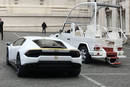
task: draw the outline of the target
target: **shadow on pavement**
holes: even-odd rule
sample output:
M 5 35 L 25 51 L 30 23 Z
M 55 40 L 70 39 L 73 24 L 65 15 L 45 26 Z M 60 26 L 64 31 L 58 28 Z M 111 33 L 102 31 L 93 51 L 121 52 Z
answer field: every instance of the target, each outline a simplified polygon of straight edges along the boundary
M 21 78 L 78 78 L 79 76 L 74 77 L 69 75 L 70 74 L 59 72 L 60 73 L 56 72 L 45 72 L 47 71 L 43 72 L 45 71 L 35 72 L 37 71 L 33 72 L 35 71 L 31 72 L 25 73 L 27 74 L 23 77 Z
M 98 68 L 98 66 L 111 67 L 117 68 L 121 66 L 121 64 L 117 65 L 112 65 L 107 62 L 106 61 L 102 59 L 103 60 L 99 59 L 92 59 L 90 63 L 88 64 L 90 65 L 97 66 Z

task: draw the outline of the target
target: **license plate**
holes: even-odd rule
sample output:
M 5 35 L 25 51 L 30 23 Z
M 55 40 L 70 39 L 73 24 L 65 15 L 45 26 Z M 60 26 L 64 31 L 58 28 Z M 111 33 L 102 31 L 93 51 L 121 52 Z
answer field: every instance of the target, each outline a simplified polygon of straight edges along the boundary
M 55 56 L 54 59 L 57 60 L 58 58 L 58 56 Z

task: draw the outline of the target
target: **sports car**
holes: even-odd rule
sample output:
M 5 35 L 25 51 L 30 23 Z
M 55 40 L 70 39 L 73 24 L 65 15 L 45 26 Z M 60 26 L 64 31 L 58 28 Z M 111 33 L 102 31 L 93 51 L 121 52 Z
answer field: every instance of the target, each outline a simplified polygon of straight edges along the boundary
M 7 65 L 11 65 L 15 66 L 17 72 L 17 76 L 19 77 L 24 76 L 25 72 L 26 73 L 25 71 L 41 70 L 45 71 L 48 70 L 52 70 L 57 71 L 55 70 L 66 72 L 71 75 L 74 76 L 78 76 L 81 70 L 82 59 L 81 58 L 79 50 L 78 50 L 74 47 L 63 41 L 52 37 L 48 37 L 32 36 L 26 36 L 18 39 L 12 43 L 7 42 L 7 54 L 6 61 Z

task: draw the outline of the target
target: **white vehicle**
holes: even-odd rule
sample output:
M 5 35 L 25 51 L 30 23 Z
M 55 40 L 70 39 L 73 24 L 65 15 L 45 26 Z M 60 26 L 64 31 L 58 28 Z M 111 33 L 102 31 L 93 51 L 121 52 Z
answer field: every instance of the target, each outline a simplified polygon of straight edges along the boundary
M 122 14 L 122 8 L 121 6 L 97 3 L 95 2 L 85 2 L 77 5 L 70 11 L 64 24 L 62 30 L 58 31 L 60 32 L 54 35 L 50 35 L 50 37 L 53 37 L 58 38 L 68 43 L 69 43 L 80 50 L 81 52 L 82 58 L 85 63 L 89 63 L 91 60 L 91 58 L 101 59 L 102 58 L 106 60 L 109 64 L 116 65 L 121 64 L 119 60 L 119 58 L 125 58 L 123 48 L 123 42 L 124 44 L 127 40 L 127 38 L 122 29 L 122 16 L 120 15 L 116 16 L 119 21 L 119 25 L 116 24 L 115 27 L 111 25 L 108 23 L 107 24 L 106 26 L 102 24 L 105 24 L 105 19 L 103 18 L 107 18 L 106 21 L 106 22 L 109 22 L 110 18 L 105 15 L 104 11 L 109 12 L 111 15 L 112 13 L 113 7 L 114 9 L 115 11 L 118 11 L 118 13 Z M 119 9 L 117 10 L 115 10 L 115 9 Z M 106 17 L 103 17 L 104 16 Z
M 15 66 L 15 67 L 17 71 L 17 75 L 20 76 L 25 76 L 23 75 L 27 72 L 23 72 L 26 70 L 27 71 L 40 70 L 44 70 L 65 71 L 63 72 L 68 71 L 66 72 L 73 76 L 78 76 L 81 70 L 81 66 L 82 60 L 80 56 L 80 52 L 74 47 L 71 46 L 63 41 L 60 40 L 52 37 L 48 37 L 32 36 L 27 36 L 25 37 L 19 38 L 19 39 L 15 41 L 11 44 L 7 43 L 7 56 L 6 61 L 7 65 L 11 65 Z

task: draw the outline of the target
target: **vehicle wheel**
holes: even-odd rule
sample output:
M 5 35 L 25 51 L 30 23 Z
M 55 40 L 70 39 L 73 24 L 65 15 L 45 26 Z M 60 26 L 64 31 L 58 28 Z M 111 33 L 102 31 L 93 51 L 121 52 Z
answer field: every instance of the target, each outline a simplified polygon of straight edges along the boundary
M 69 73 L 69 77 L 70 76 L 74 77 L 79 76 L 80 72 L 81 72 L 81 68 L 73 70 Z
M 87 64 L 91 62 L 91 56 L 88 51 L 88 48 L 84 45 L 85 46 L 81 46 L 79 47 L 80 53 L 82 57 L 82 61 Z
M 23 71 L 23 69 L 21 65 L 20 54 L 18 53 L 16 61 L 16 65 L 17 75 L 19 77 L 23 77 L 24 76 Z
M 11 65 L 9 61 L 9 53 L 8 48 L 7 46 L 6 55 L 6 63 L 7 65 Z

